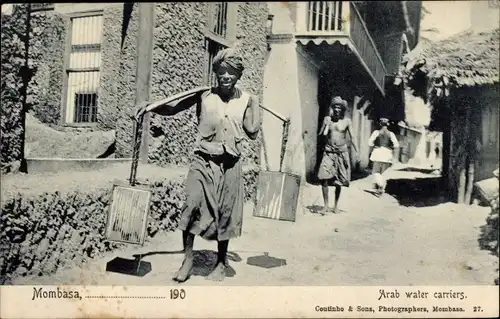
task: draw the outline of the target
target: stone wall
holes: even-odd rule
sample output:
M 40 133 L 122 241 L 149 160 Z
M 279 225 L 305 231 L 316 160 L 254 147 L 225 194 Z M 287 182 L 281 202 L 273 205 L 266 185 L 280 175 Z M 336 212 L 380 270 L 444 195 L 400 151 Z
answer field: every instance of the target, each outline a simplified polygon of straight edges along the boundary
M 102 113 L 100 122 L 102 128 L 114 128 L 116 131 L 116 146 L 115 157 L 131 157 L 133 132 L 133 122 L 129 116 L 133 113 L 133 109 L 135 106 L 135 81 L 137 62 L 137 38 L 139 30 L 139 16 L 138 3 L 134 3 L 132 7 L 128 7 L 125 3 L 122 10 L 112 9 L 105 11 L 105 22 L 104 30 L 109 27 L 114 29 L 114 31 L 109 31 L 108 37 L 113 36 L 112 44 L 109 44 L 108 50 L 102 53 L 106 58 L 101 65 L 108 71 L 103 73 L 103 78 L 101 84 L 101 88 L 105 87 L 110 89 L 111 97 L 106 103 L 100 103 L 100 108 Z M 116 61 L 112 62 L 110 61 L 116 58 L 119 60 L 118 67 L 118 71 L 114 68 Z M 117 41 L 116 32 L 118 32 L 120 41 Z M 109 63 L 114 63 L 111 68 Z
M 114 129 L 116 125 L 120 108 L 120 94 L 124 92 L 119 91 L 120 86 L 117 80 L 119 78 L 121 65 L 122 41 L 123 7 L 111 7 L 104 9 L 103 22 L 103 26 L 101 63 L 101 83 L 99 95 L 99 102 L 100 106 L 98 110 L 98 128 L 103 129 Z
M 115 157 L 131 157 L 133 122 L 130 117 L 135 105 L 135 83 L 137 56 L 138 16 L 138 3 L 118 5 L 114 4 L 101 5 L 98 9 L 103 11 L 103 34 L 101 52 L 101 86 L 99 94 L 98 124 L 92 130 L 103 131 L 116 130 Z M 151 101 L 202 85 L 205 69 L 205 40 L 203 29 L 206 25 L 208 3 L 192 2 L 164 3 L 155 4 L 155 16 Z M 62 114 L 65 52 L 70 24 L 70 13 L 78 11 L 75 3 L 74 7 L 67 5 L 62 9 L 56 6 L 55 11 L 42 11 L 33 13 L 30 52 L 35 72 L 28 89 L 32 96 L 33 115 L 39 120 L 60 130 L 82 130 L 63 127 Z M 236 38 L 241 41 L 241 52 L 245 61 L 246 71 L 239 85 L 262 98 L 264 65 L 266 52 L 266 33 L 267 5 L 263 3 L 239 3 L 236 22 Z M 149 157 L 151 162 L 163 165 L 172 164 L 187 164 L 196 135 L 196 121 L 194 110 L 190 110 L 170 118 L 152 116 Z M 259 156 L 255 155 L 260 145 L 259 141 L 244 142 L 243 153 L 252 162 L 259 162 Z
M 6 172 L 18 169 L 24 156 L 23 151 L 23 138 L 25 130 L 23 112 L 26 107 L 24 99 L 26 90 L 26 85 L 31 79 L 33 72 L 33 62 L 26 65 L 27 17 L 27 8 L 23 5 L 15 5 L 11 15 L 4 15 L 2 12 L 1 23 L 1 97 L 1 106 L 2 114 L 0 118 L 1 122 L 0 138 L 1 152 L 1 164 L 2 172 Z
M 151 99 L 158 100 L 179 92 L 203 85 L 204 63 L 205 58 L 204 51 L 204 38 L 203 29 L 206 23 L 206 14 L 208 7 L 207 3 L 191 2 L 178 2 L 174 3 L 158 3 L 155 7 L 155 16 L 153 60 Z M 191 109 L 171 117 L 151 116 L 151 127 L 152 137 L 150 138 L 149 161 L 162 165 L 169 164 L 187 164 L 187 157 L 195 141 L 196 125 L 195 110 Z
M 31 18 L 31 27 L 29 52 L 35 68 L 35 73 L 33 78 L 30 82 L 28 90 L 33 95 L 32 114 L 43 123 L 50 124 L 60 130 L 81 131 L 87 131 L 95 129 L 74 129 L 61 127 L 64 122 L 62 108 L 65 103 L 62 99 L 63 91 L 67 41 L 69 41 L 70 19 L 72 13 L 93 10 L 103 10 L 104 23 L 103 28 L 101 78 L 101 90 L 99 94 L 100 104 L 97 130 L 107 131 L 115 128 L 122 99 L 129 97 L 126 93 L 131 92 L 128 83 L 133 82 L 135 74 L 135 65 L 133 61 L 135 57 L 135 50 L 137 26 L 136 12 L 132 17 L 124 16 L 124 8 L 128 5 L 91 5 L 83 6 L 79 4 L 56 4 L 54 10 L 32 12 Z M 128 18 L 132 21 L 128 30 L 122 35 L 123 20 Z M 126 72 L 121 71 L 134 69 L 133 76 Z M 124 36 L 126 45 L 122 48 L 122 40 Z M 117 81 L 120 77 L 126 77 L 125 81 Z
M 126 105 L 133 107 L 134 103 L 135 87 L 136 49 L 138 26 L 138 4 L 124 6 L 110 5 L 103 7 L 103 31 L 101 55 L 101 89 L 99 93 L 99 109 L 97 130 L 105 131 L 114 129 L 118 125 L 124 125 L 120 120 L 120 111 L 124 110 Z M 35 117 L 44 123 L 57 125 L 64 124 L 61 114 L 63 104 L 62 97 L 64 89 L 64 75 L 65 49 L 67 44 L 70 27 L 70 20 L 71 8 L 67 8 L 61 13 L 57 8 L 53 11 L 43 11 L 33 12 L 31 16 L 31 27 L 29 53 L 34 65 L 35 73 L 29 84 L 28 92 L 33 96 L 33 102 L 31 108 Z M 123 130 L 129 129 L 126 124 Z
M 32 95 L 32 102 L 31 109 L 34 116 L 44 123 L 55 125 L 59 124 L 61 117 L 61 106 L 64 78 L 64 60 L 66 38 L 69 25 L 69 18 L 53 11 L 39 11 L 31 13 L 31 25 L 30 36 L 29 55 L 33 62 L 36 71 L 29 84 L 28 93 Z
M 55 126 L 59 123 L 61 116 L 61 102 L 64 79 L 64 61 L 65 41 L 69 24 L 68 18 L 54 11 L 39 11 L 31 12 L 28 19 L 28 6 L 24 4 L 18 4 L 13 6 L 12 14 L 2 16 L 2 138 L 2 163 L 20 162 L 24 156 L 25 120 L 25 112 L 29 112 L 43 123 Z M 5 171 L 16 170 L 5 166 Z M 28 23 L 30 27 L 28 34 L 27 29 Z
M 238 40 L 242 41 L 241 51 L 245 64 L 246 69 L 240 83 L 241 87 L 258 96 L 262 104 L 264 85 L 263 87 L 265 62 L 267 53 L 266 34 L 266 23 L 268 15 L 268 10 L 266 2 L 248 2 L 246 3 L 240 3 L 238 8 L 237 31 L 236 35 Z M 246 161 L 260 164 L 260 152 L 261 138 L 254 141 L 246 140 L 242 141 L 243 153 Z
M 203 29 L 206 25 L 208 3 L 190 2 L 178 3 L 157 4 L 154 34 L 154 41 L 152 83 L 152 100 L 158 100 L 177 93 L 203 85 L 203 76 L 207 67 L 203 62 L 205 58 L 205 43 Z M 267 5 L 263 3 L 238 3 L 236 38 L 241 41 L 240 51 L 245 62 L 245 72 L 239 84 L 243 88 L 257 95 L 262 101 L 264 64 L 266 52 L 266 35 Z M 150 161 L 161 165 L 172 164 L 187 164 L 193 149 L 196 136 L 196 123 L 195 110 L 191 109 L 171 117 L 152 116 L 151 121 L 149 157 Z M 242 146 L 245 159 L 258 163 L 259 159 L 258 152 L 260 141 L 245 141 Z

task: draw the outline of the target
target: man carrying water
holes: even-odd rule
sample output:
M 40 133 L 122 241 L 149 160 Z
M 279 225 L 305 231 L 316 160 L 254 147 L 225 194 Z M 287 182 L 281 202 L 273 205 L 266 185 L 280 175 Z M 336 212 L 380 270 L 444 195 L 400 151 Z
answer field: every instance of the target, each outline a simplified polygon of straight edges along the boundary
M 337 95 L 331 101 L 329 108 L 329 114 L 324 118 L 320 133 L 320 138 L 326 138 L 323 154 L 318 173 L 318 178 L 321 182 L 324 202 L 325 205 L 321 213 L 323 215 L 328 211 L 329 197 L 329 186 L 335 186 L 335 203 L 333 209 L 334 213 L 338 213 L 338 204 L 341 192 L 341 187 L 349 187 L 351 176 L 351 168 L 348 147 L 348 143 L 350 138 L 354 149 L 357 154 L 357 148 L 353 140 L 351 130 L 352 124 L 350 119 L 345 117 L 345 113 L 347 106 L 347 102 Z
M 244 195 L 240 143 L 246 136 L 255 140 L 260 129 L 260 111 L 258 99 L 254 96 L 235 86 L 241 77 L 244 69 L 241 58 L 235 54 L 234 49 L 230 48 L 219 52 L 214 59 L 212 66 L 217 78 L 218 86 L 208 89 L 200 96 L 172 105 L 160 105 L 163 110 L 154 112 L 164 115 L 173 115 L 197 103 L 198 127 L 198 137 L 193 156 L 193 160 L 188 174 L 186 190 L 187 198 L 182 210 L 179 227 L 183 232 L 182 237 L 185 255 L 182 265 L 173 278 L 176 282 L 184 282 L 189 278 L 193 265 L 193 251 L 194 239 L 197 234 L 207 240 L 218 241 L 218 254 L 216 266 L 207 279 L 223 281 L 228 264 L 227 255 L 229 240 L 241 235 L 242 227 Z M 140 108 L 136 116 L 140 117 L 145 111 L 147 105 Z

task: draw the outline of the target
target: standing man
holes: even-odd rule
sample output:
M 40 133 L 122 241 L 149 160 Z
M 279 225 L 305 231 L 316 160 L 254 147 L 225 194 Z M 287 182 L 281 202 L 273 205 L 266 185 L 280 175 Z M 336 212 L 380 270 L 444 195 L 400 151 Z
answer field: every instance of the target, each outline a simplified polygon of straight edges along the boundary
M 379 123 L 381 128 L 379 130 L 375 130 L 370 137 L 368 142 L 369 146 L 374 148 L 371 154 L 370 159 L 373 163 L 372 173 L 375 181 L 375 189 L 378 196 L 382 195 L 385 191 L 386 181 L 382 174 L 392 165 L 393 154 L 393 150 L 399 147 L 399 144 L 395 134 L 388 129 L 389 121 L 387 118 L 380 118 Z
M 338 204 L 341 192 L 341 187 L 350 187 L 351 169 L 348 147 L 348 142 L 347 135 L 348 133 L 357 157 L 357 148 L 352 137 L 351 129 L 352 125 L 351 120 L 345 117 L 345 113 L 348 103 L 339 96 L 335 96 L 331 101 L 329 108 L 329 114 L 325 117 L 319 134 L 321 138 L 326 139 L 322 158 L 318 172 L 318 178 L 321 183 L 324 202 L 324 207 L 320 214 L 324 215 L 328 210 L 329 200 L 329 186 L 335 186 L 335 203 L 333 209 L 334 213 L 338 213 Z
M 243 201 L 244 195 L 240 143 L 245 136 L 255 140 L 260 129 L 260 111 L 258 98 L 236 87 L 237 81 L 241 78 L 244 68 L 241 57 L 237 56 L 232 47 L 219 52 L 214 59 L 212 66 L 217 78 L 218 85 L 194 97 L 173 105 L 162 105 L 163 110 L 155 112 L 164 115 L 173 115 L 197 103 L 198 127 L 198 137 L 193 156 L 193 160 L 188 174 L 186 190 L 187 198 L 182 209 L 181 218 L 178 226 L 183 232 L 182 237 L 185 255 L 183 263 L 173 278 L 176 282 L 184 282 L 189 278 L 193 265 L 193 251 L 194 239 L 197 234 L 207 240 L 218 241 L 218 255 L 216 267 L 207 278 L 216 281 L 223 281 L 228 264 L 227 255 L 229 240 L 242 235 Z M 142 106 L 138 114 L 144 113 Z

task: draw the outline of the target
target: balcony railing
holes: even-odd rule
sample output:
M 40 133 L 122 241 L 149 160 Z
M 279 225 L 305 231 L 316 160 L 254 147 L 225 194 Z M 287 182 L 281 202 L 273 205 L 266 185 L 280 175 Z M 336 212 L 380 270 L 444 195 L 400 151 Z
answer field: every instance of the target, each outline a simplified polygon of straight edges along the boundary
M 384 88 L 384 80 L 387 73 L 384 63 L 370 34 L 355 4 L 351 2 L 350 5 L 351 12 L 350 17 L 350 37 L 364 62 L 370 70 L 370 71 L 383 92 Z
M 353 2 L 347 1 L 312 1 L 308 2 L 297 2 L 297 9 L 296 38 L 321 38 L 330 39 L 335 38 L 348 40 L 364 66 L 373 78 L 380 90 L 383 92 L 386 69 L 382 59 L 360 13 Z
M 308 11 L 307 30 L 311 32 L 321 32 L 338 31 L 342 31 L 343 27 L 342 18 L 342 1 L 312 1 L 308 3 Z

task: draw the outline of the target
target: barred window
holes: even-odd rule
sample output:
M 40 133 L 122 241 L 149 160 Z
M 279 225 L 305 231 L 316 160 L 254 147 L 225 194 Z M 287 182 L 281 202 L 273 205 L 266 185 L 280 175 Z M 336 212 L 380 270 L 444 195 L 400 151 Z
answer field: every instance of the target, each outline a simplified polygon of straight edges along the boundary
M 71 30 L 69 60 L 66 70 L 67 79 L 66 92 L 66 107 L 65 117 L 66 123 L 93 123 L 97 122 L 97 113 L 99 96 L 101 56 L 102 24 L 102 15 L 94 15 L 90 16 L 76 17 L 71 19 Z
M 216 78 L 212 68 L 212 63 L 214 58 L 220 50 L 222 50 L 230 46 L 234 41 L 236 37 L 235 31 L 236 25 L 237 4 L 228 2 L 216 2 L 212 3 L 209 3 L 208 16 L 208 24 L 205 32 L 206 69 L 204 83 L 207 85 L 216 85 Z

